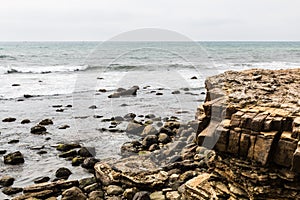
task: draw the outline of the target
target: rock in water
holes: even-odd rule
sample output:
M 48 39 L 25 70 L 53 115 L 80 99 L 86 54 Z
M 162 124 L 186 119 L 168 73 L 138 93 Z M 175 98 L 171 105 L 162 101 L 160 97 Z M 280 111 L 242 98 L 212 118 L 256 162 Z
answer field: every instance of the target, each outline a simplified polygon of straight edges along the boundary
M 158 133 L 158 132 L 155 127 L 151 125 L 147 125 L 144 129 L 141 135 L 144 136 L 150 135 L 154 135 Z
M 6 187 L 13 185 L 15 179 L 13 177 L 7 176 L 2 176 L 0 179 L 0 185 Z
M 50 119 L 46 119 L 42 120 L 40 123 L 39 121 L 39 125 L 45 126 L 48 125 L 52 125 L 53 123 L 54 122 Z
M 138 123 L 133 122 L 129 122 L 126 129 L 126 132 L 132 134 L 138 134 L 142 133 L 142 132 L 145 127 L 145 126 Z
M 12 122 L 16 121 L 16 118 L 8 117 L 10 118 L 6 118 L 1 121 L 3 122 Z
M 38 135 L 42 134 L 46 134 L 47 129 L 43 126 L 41 125 L 37 125 L 31 128 L 31 133 L 34 134 L 38 134 Z
M 14 165 L 24 163 L 24 158 L 21 152 L 20 151 L 16 151 L 18 152 L 11 153 L 4 156 L 4 162 L 5 164 L 9 164 Z
M 117 98 L 123 96 L 136 96 L 137 94 L 137 90 L 140 88 L 137 86 L 133 86 L 132 88 L 125 90 L 127 89 L 120 88 L 117 90 L 118 91 L 108 96 L 108 98 Z
M 67 168 L 61 167 L 63 168 L 59 168 L 56 172 L 55 175 L 57 178 L 68 179 L 68 177 L 73 173 Z
M 65 190 L 62 194 L 62 199 L 60 200 L 86 200 L 87 198 L 83 192 L 77 187 L 72 187 L 72 188 Z

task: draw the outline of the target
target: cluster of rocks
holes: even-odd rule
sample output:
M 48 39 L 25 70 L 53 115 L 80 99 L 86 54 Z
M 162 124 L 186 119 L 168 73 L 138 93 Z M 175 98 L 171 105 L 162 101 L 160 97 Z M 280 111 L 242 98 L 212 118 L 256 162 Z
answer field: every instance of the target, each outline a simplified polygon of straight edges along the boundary
M 94 173 L 95 177 L 80 180 L 68 181 L 62 179 L 67 179 L 71 172 L 66 169 L 61 169 L 61 173 L 54 182 L 42 183 L 22 188 L 24 194 L 14 199 L 26 199 L 32 197 L 39 199 L 51 198 L 55 199 L 61 195 L 63 200 L 74 199 L 115 199 L 152 200 L 207 199 L 295 199 L 300 198 L 300 142 L 300 94 L 297 89 L 300 84 L 300 69 L 271 71 L 258 69 L 239 72 L 231 71 L 206 79 L 207 94 L 205 102 L 197 108 L 196 119 L 187 123 L 179 122 L 176 117 L 161 120 L 153 115 L 143 116 L 147 121 L 135 121 L 136 114 L 131 113 L 123 117 L 117 117 L 102 120 L 112 123 L 110 128 L 114 128 L 122 121 L 128 121 L 126 133 L 139 135 L 141 139 L 126 143 L 121 147 L 122 159 L 116 159 L 96 160 L 90 150 L 77 144 L 60 144 L 56 146 L 60 157 L 72 160 L 72 165 L 80 165 Z M 12 185 L 11 180 L 7 177 L 0 184 Z M 123 96 L 124 89 L 113 97 Z
M 215 162 L 212 174 L 204 173 L 187 184 L 189 189 L 190 196 L 196 196 L 203 199 L 213 196 L 220 198 L 231 197 L 251 199 L 263 198 L 282 199 L 292 199 L 299 198 L 300 192 L 299 182 L 300 162 L 299 128 L 300 114 L 300 94 L 298 88 L 300 84 L 300 69 L 291 70 L 251 70 L 240 72 L 229 72 L 206 79 L 207 96 L 205 103 L 199 107 L 196 117 L 200 122 L 197 139 L 198 145 L 214 148 L 222 158 Z

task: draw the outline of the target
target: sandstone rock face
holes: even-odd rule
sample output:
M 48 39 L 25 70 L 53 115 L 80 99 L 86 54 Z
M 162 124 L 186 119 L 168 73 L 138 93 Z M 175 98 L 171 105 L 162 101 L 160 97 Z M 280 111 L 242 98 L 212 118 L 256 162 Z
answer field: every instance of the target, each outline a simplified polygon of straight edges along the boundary
M 253 69 L 241 72 L 230 71 L 216 76 L 211 77 L 206 80 L 207 96 L 204 104 L 197 108 L 196 119 L 207 125 L 199 128 L 197 134 L 197 143 L 208 148 L 214 148 L 221 157 L 214 165 L 214 174 L 205 173 L 185 184 L 188 199 L 205 199 L 213 196 L 225 198 L 231 197 L 255 199 L 259 197 L 276 199 L 289 198 L 299 198 L 300 192 L 299 181 L 300 163 L 300 145 L 299 141 L 300 135 L 300 69 L 280 70 L 271 70 Z M 243 158 L 236 163 L 230 162 L 235 158 Z

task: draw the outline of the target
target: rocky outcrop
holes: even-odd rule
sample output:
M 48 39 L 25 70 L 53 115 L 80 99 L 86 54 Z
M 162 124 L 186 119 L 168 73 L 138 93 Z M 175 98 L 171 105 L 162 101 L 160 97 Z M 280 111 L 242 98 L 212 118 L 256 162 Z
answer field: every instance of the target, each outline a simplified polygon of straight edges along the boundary
M 300 94 L 299 90 L 300 80 L 300 69 L 282 70 L 275 71 L 254 69 L 241 72 L 228 71 L 223 74 L 208 78 L 206 82 L 207 94 L 205 103 L 198 108 L 196 117 L 204 126 L 198 128 L 197 144 L 209 148 L 213 148 L 218 152 L 219 158 L 215 161 L 213 169 L 214 173 L 205 173 L 187 183 L 187 195 L 191 199 L 195 198 L 204 199 L 214 196 L 222 198 L 228 197 L 258 199 L 256 198 L 289 199 L 299 198 L 300 192 L 299 182 L 300 162 L 300 145 L 299 141 L 300 113 Z

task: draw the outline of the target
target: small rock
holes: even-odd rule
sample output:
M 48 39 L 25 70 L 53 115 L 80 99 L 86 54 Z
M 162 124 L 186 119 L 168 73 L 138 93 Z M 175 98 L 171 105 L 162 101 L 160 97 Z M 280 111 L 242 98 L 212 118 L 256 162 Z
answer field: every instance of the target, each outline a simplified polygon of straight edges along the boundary
M 51 179 L 48 177 L 39 177 L 35 179 L 34 180 L 34 181 L 35 184 L 47 182 Z
M 38 151 L 37 154 L 42 155 L 43 154 L 47 154 L 48 152 L 44 150 L 40 150 L 42 151 Z
M 9 176 L 2 176 L 0 179 L 0 185 L 5 187 L 9 187 L 9 186 L 13 185 L 15 179 L 13 177 Z
M 110 195 L 118 195 L 122 194 L 124 190 L 123 191 L 122 187 L 115 185 L 109 185 L 106 189 L 107 194 Z
M 4 156 L 4 163 L 7 164 L 15 165 L 17 164 L 24 163 L 24 158 L 20 151 L 16 151 L 18 152 L 11 153 Z
M 83 163 L 85 158 L 83 157 L 77 156 L 73 158 L 72 161 L 72 166 L 78 166 Z
M 26 124 L 31 122 L 29 119 L 25 119 L 21 121 L 21 124 Z
M 61 200 L 86 200 L 87 198 L 81 190 L 77 187 L 73 187 L 72 188 L 65 190 L 62 194 L 62 196 Z
M 10 140 L 8 143 L 8 144 L 12 144 L 19 143 L 19 140 L 15 139 L 14 140 Z
M 102 92 L 107 92 L 107 90 L 105 89 L 100 89 L 97 91 Z
M 136 116 L 137 115 L 133 113 L 129 113 L 127 114 L 123 117 L 127 120 L 133 120 Z
M 84 178 L 79 180 L 79 187 L 82 189 L 86 187 L 95 183 L 96 183 L 96 181 L 95 177 L 87 177 L 89 178 Z
M 149 193 L 145 191 L 140 191 L 142 192 L 138 192 L 134 195 L 133 200 L 151 200 L 150 197 Z
M 0 155 L 5 154 L 6 154 L 7 150 L 0 150 Z
M 158 132 L 155 127 L 151 125 L 147 125 L 144 129 L 141 135 L 143 136 L 150 135 L 154 135 L 158 133 Z
M 145 115 L 145 118 L 152 119 L 156 117 L 154 114 L 149 114 Z
M 150 152 L 160 149 L 159 145 L 157 144 L 153 144 L 149 147 L 149 151 L 152 151 Z
M 81 146 L 81 145 L 76 143 L 73 143 L 69 144 L 60 144 L 55 148 L 59 151 L 68 151 L 76 148 L 80 148 Z
M 11 195 L 16 194 L 23 191 L 23 189 L 22 188 L 14 187 L 6 187 L 2 189 L 2 192 L 7 195 Z
M 53 123 L 54 122 L 50 119 L 46 119 L 42 120 L 40 123 L 39 121 L 39 125 L 45 126 L 48 125 L 52 125 Z
M 61 167 L 63 168 L 60 168 L 56 171 L 55 176 L 60 179 L 60 178 L 64 179 L 68 179 L 68 177 L 73 173 L 67 168 Z
M 127 199 L 133 199 L 133 198 L 136 192 L 137 193 L 138 192 L 137 188 L 133 187 L 135 188 L 129 188 L 125 189 L 124 193 L 123 194 L 124 198 Z
M 170 137 L 170 136 L 165 133 L 160 133 L 158 137 L 158 142 L 165 144 L 166 144 L 172 141 Z
M 180 94 L 180 91 L 178 90 L 174 91 L 170 94 Z
M 56 112 L 64 112 L 64 109 L 57 109 Z
M 99 184 L 98 183 L 94 183 L 90 185 L 89 185 L 85 187 L 84 186 L 84 191 L 87 193 L 89 193 L 93 191 L 95 191 L 99 189 L 100 189 Z
M 99 162 L 99 160 L 93 157 L 88 157 L 90 158 L 86 158 L 82 164 L 81 166 L 86 169 L 94 169 L 94 165 L 98 162 Z
M 103 191 L 95 190 L 97 191 L 92 191 L 89 195 L 89 199 L 87 200 L 103 200 L 104 195 Z
M 157 92 L 156 95 L 159 96 L 163 95 L 163 93 Z
M 6 118 L 1 121 L 3 122 L 12 122 L 16 121 L 16 118 L 8 117 L 10 118 Z
M 24 98 L 32 98 L 33 96 L 34 95 L 24 94 L 24 96 L 23 94 Z
M 43 126 L 41 125 L 37 125 L 31 128 L 31 133 L 34 134 L 46 134 L 47 129 Z
M 144 127 L 144 126 L 138 123 L 133 122 L 129 122 L 126 129 L 126 132 L 132 134 L 139 134 L 143 131 Z
M 13 87 L 20 86 L 20 84 L 12 84 Z
M 196 78 L 198 77 L 195 76 L 191 77 L 191 79 L 198 79 Z
M 61 105 L 52 105 L 53 108 L 61 108 L 63 106 Z
M 157 144 L 158 140 L 157 136 L 155 135 L 149 135 L 145 137 L 142 142 L 142 146 L 146 149 L 148 149 L 151 145 L 156 144 Z
M 165 200 L 165 196 L 162 191 L 157 191 L 150 194 L 150 199 L 153 200 Z
M 68 125 L 63 125 L 58 128 L 59 129 L 66 129 L 71 127 Z
M 60 155 L 59 153 L 59 157 L 64 158 L 77 156 L 77 151 L 75 150 L 69 150 L 69 151 L 61 153 Z
M 166 195 L 167 199 L 170 200 L 180 200 L 181 198 L 181 196 L 178 191 L 169 191 L 171 192 L 167 192 Z
M 90 109 L 97 109 L 97 106 L 95 105 L 93 105 L 88 108 Z
M 83 148 L 79 149 L 78 154 L 79 156 L 84 157 L 93 157 L 94 156 L 91 152 L 90 150 L 85 147 L 81 147 Z

